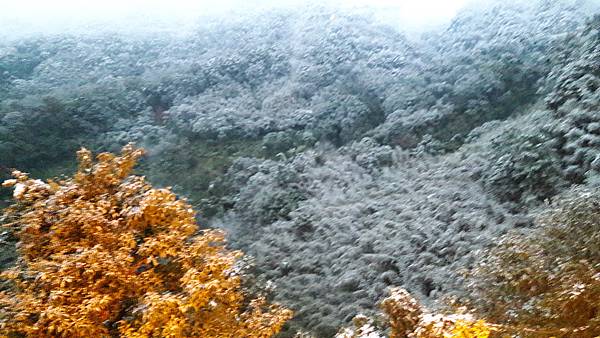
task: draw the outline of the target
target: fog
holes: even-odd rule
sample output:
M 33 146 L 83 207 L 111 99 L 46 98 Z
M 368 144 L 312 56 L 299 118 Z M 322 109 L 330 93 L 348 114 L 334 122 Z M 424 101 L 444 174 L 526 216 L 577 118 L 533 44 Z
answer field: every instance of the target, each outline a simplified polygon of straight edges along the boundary
M 327 2 L 312 2 L 292 0 L 275 1 L 271 0 L 264 1 L 258 0 L 253 1 L 233 0 L 209 1 L 177 0 L 168 1 L 154 0 L 128 0 L 124 1 L 114 0 L 92 1 L 62 0 L 51 1 L 35 0 L 25 0 L 19 1 L 3 0 L 0 12 L 0 36 L 13 39 L 23 35 L 44 33 L 49 34 L 106 30 L 123 30 L 148 32 L 160 30 L 185 31 L 187 27 L 192 27 L 201 20 L 214 17 L 229 18 L 246 14 L 255 14 L 269 9 L 292 8 L 298 9 L 313 4 L 324 5 L 349 10 L 357 9 L 370 10 L 383 20 L 406 30 L 415 30 L 448 22 L 469 0 L 423 0 L 419 1 L 407 0 L 331 0 Z

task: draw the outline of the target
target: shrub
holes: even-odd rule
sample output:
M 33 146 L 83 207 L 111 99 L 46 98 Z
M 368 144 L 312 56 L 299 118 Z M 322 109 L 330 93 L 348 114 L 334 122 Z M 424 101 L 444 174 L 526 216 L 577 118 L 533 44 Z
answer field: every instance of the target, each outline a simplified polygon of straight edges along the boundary
M 575 195 L 565 198 L 558 207 L 538 219 L 539 228 L 528 234 L 509 234 L 503 237 L 497 246 L 488 251 L 473 273 L 473 284 L 472 305 L 488 318 L 499 324 L 503 324 L 508 331 L 518 332 L 526 337 L 595 337 L 600 335 L 600 236 L 600 194 L 575 189 Z
M 124 147 L 120 156 L 102 153 L 94 160 L 90 151 L 83 149 L 78 152 L 79 169 L 73 177 L 60 182 L 35 180 L 18 171 L 14 172 L 14 179 L 5 181 L 4 186 L 14 186 L 14 197 L 17 202 L 9 210 L 10 226 L 14 229 L 19 240 L 18 249 L 21 256 L 16 266 L 2 273 L 10 287 L 0 297 L 0 335 L 39 337 L 89 337 L 94 336 L 157 337 L 266 337 L 275 334 L 292 313 L 276 305 L 269 305 L 264 298 L 245 300 L 241 289 L 240 272 L 236 264 L 242 253 L 225 249 L 224 233 L 213 230 L 198 230 L 193 209 L 185 200 L 180 200 L 168 189 L 154 189 L 142 177 L 129 175 L 142 151 L 129 145 Z
M 478 338 L 488 338 L 493 329 L 491 325 L 482 320 L 475 320 L 469 315 L 454 314 L 450 315 L 433 314 L 428 312 L 404 289 L 397 288 L 391 290 L 391 295 L 382 302 L 382 308 L 389 318 L 391 327 L 391 331 L 390 338 L 401 338 L 405 337 L 424 338 L 451 337 Z
M 399 288 L 391 289 L 391 295 L 381 303 L 381 307 L 389 319 L 389 326 L 391 327 L 390 338 L 433 338 L 448 337 L 471 338 L 489 338 L 492 331 L 496 331 L 496 327 L 481 320 L 477 320 L 467 314 L 454 314 L 446 315 L 430 313 L 419 304 L 406 290 Z M 357 316 L 353 321 L 355 329 L 346 329 L 337 334 L 336 338 L 382 338 L 373 326 L 369 319 L 363 316 Z

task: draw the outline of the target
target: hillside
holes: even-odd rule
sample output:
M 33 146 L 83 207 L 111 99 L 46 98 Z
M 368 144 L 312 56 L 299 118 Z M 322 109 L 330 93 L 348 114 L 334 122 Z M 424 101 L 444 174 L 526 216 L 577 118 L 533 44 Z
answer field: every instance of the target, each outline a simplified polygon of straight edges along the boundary
M 535 227 L 533 219 L 573 187 L 595 189 L 600 183 L 600 6 L 596 1 L 535 1 L 516 3 L 501 1 L 465 8 L 447 27 L 410 37 L 377 21 L 375 15 L 315 7 L 303 12 L 280 10 L 231 20 L 203 22 L 190 34 L 111 34 L 35 36 L 17 41 L 0 41 L 0 177 L 8 179 L 12 167 L 39 177 L 59 176 L 75 168 L 72 154 L 83 146 L 98 151 L 117 151 L 130 141 L 148 151 L 138 172 L 157 186 L 171 186 L 198 210 L 201 226 L 227 229 L 230 245 L 254 257 L 249 283 L 275 284 L 274 299 L 296 312 L 282 336 L 302 330 L 320 337 L 331 337 L 358 313 L 373 314 L 390 286 L 402 286 L 433 309 L 449 296 L 464 298 L 469 293 L 466 272 L 475 266 L 482 251 L 511 231 L 527 233 Z M 4 237 L 2 264 L 10 265 L 13 241 Z M 0 197 L 7 201 L 11 193 L 6 189 Z

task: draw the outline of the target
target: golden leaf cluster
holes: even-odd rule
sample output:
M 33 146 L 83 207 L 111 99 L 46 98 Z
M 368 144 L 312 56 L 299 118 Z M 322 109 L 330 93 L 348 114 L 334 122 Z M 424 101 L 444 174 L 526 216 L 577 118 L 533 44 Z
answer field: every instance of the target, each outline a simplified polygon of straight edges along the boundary
M 496 246 L 487 252 L 473 274 L 473 299 L 469 305 L 503 327 L 506 332 L 524 337 L 551 337 L 590 338 L 600 336 L 600 195 L 596 192 L 591 192 L 577 189 L 565 198 L 555 208 L 538 218 L 538 228 L 525 235 L 517 234 L 506 235 Z
M 497 327 L 482 320 L 477 320 L 467 314 L 435 314 L 428 311 L 404 289 L 400 288 L 391 289 L 391 295 L 382 301 L 381 306 L 389 321 L 390 331 L 389 338 L 488 338 L 496 331 Z M 335 338 L 380 338 L 384 337 L 374 328 L 373 322 L 366 317 L 359 315 L 353 320 L 354 328 L 341 330 Z
M 391 331 L 390 338 L 488 338 L 495 329 L 493 325 L 489 324 L 482 320 L 476 320 L 471 315 L 465 314 L 452 314 L 448 315 L 428 313 L 406 290 L 399 288 L 391 289 L 391 295 L 382 302 L 382 308 L 390 320 Z
M 74 177 L 59 182 L 34 180 L 15 170 L 13 179 L 5 182 L 3 186 L 13 186 L 16 204 L 9 209 L 9 225 L 19 238 L 18 249 L 21 257 L 14 268 L 3 272 L 2 277 L 11 285 L 0 297 L 0 335 L 36 337 L 270 337 L 279 331 L 285 321 L 291 317 L 290 311 L 261 299 L 245 300 L 236 264 L 242 253 L 226 249 L 224 234 L 215 230 L 198 230 L 194 211 L 186 201 L 177 198 L 169 189 L 154 189 L 141 177 L 131 175 L 131 171 L 142 154 L 141 150 L 129 145 L 118 155 L 103 153 L 95 157 L 86 148 L 78 152 L 79 168 Z

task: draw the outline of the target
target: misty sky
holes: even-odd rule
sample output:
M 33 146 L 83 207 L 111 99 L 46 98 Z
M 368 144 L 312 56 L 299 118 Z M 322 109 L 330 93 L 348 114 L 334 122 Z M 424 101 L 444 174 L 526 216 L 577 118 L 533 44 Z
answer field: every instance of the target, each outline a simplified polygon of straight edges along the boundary
M 82 25 L 112 22 L 142 24 L 173 22 L 188 23 L 201 16 L 224 14 L 233 11 L 251 11 L 274 7 L 296 6 L 305 2 L 294 0 L 220 0 L 216 1 L 196 0 L 53 0 L 0 0 L 1 7 L 0 16 L 0 27 L 4 27 L 5 31 L 10 28 L 27 29 L 38 32 L 48 32 L 73 30 Z M 451 19 L 468 0 L 328 0 L 332 4 L 344 7 L 365 7 L 384 8 L 386 19 L 396 19 L 408 27 L 422 26 L 440 23 Z

